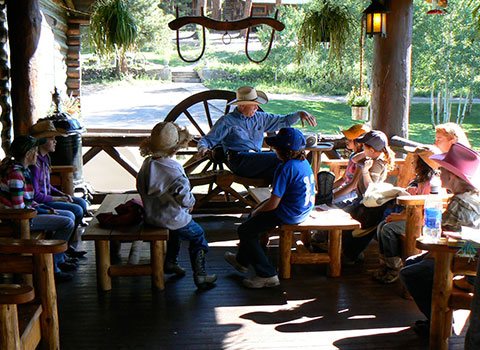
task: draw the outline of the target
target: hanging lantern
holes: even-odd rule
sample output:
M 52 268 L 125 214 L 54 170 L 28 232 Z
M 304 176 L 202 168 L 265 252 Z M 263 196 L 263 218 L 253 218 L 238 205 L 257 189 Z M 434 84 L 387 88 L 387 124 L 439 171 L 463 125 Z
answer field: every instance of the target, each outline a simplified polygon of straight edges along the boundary
M 363 11 L 364 15 L 366 35 L 372 36 L 375 35 L 380 35 L 385 38 L 387 34 L 386 30 L 387 22 L 387 16 L 388 10 L 384 3 L 379 0 L 372 0 L 372 3 Z

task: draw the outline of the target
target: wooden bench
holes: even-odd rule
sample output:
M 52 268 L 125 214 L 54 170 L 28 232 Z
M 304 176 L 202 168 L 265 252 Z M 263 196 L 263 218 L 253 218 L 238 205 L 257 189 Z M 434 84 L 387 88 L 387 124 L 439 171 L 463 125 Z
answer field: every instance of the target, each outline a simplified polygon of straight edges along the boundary
M 164 273 L 163 268 L 166 245 L 169 235 L 168 229 L 142 225 L 144 224 L 114 229 L 109 229 L 101 228 L 96 218 L 93 218 L 82 237 L 83 241 L 91 240 L 95 242 L 96 267 L 98 288 L 103 291 L 107 291 L 112 289 L 111 280 L 112 276 L 139 276 L 151 275 L 152 286 L 160 290 L 164 290 Z M 111 240 L 132 242 L 135 241 L 146 241 L 150 243 L 150 263 L 137 265 L 111 265 L 109 245 Z M 110 194 L 106 196 L 96 213 L 114 212 L 115 207 L 134 198 L 139 198 L 139 194 Z
M 58 240 L 35 240 L 4 238 L 0 238 L 0 273 L 33 274 L 33 288 L 28 285 L 0 285 L 0 349 L 36 349 L 40 342 L 45 349 L 60 349 L 56 287 L 54 279 L 53 260 L 53 254 L 64 252 L 67 248 L 67 242 Z M 33 298 L 34 289 L 35 301 L 29 303 Z M 18 313 L 16 304 L 23 304 L 18 306 Z
M 280 262 L 279 270 L 279 274 L 281 278 L 287 279 L 291 277 L 291 264 L 328 264 L 328 275 L 332 277 L 336 277 L 340 276 L 341 272 L 342 231 L 360 228 L 360 223 L 352 218 L 349 214 L 339 209 L 334 209 L 325 211 L 321 211 L 314 209 L 309 216 L 303 223 L 294 225 L 283 225 L 271 233 L 279 233 L 279 258 Z M 295 232 L 308 232 L 313 230 L 328 231 L 328 251 L 325 253 L 312 253 L 303 245 L 301 241 L 293 242 Z M 294 242 L 296 250 L 292 251 L 292 245 Z

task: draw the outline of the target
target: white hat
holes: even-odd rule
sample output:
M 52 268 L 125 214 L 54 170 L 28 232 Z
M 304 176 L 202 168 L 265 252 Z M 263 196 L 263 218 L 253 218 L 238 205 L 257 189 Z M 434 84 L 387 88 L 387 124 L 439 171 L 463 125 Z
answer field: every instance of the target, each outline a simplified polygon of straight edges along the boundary
M 188 130 L 180 128 L 179 126 L 171 122 L 160 122 L 152 129 L 150 137 L 145 140 L 140 146 L 140 149 L 143 156 L 150 155 L 157 157 L 168 157 L 174 154 L 181 148 L 187 147 L 189 142 L 192 138 Z
M 238 105 L 245 104 L 264 104 L 268 102 L 268 98 L 265 93 L 254 88 L 249 86 L 244 86 L 237 89 L 236 94 L 236 98 L 227 104 L 231 105 L 234 104 Z

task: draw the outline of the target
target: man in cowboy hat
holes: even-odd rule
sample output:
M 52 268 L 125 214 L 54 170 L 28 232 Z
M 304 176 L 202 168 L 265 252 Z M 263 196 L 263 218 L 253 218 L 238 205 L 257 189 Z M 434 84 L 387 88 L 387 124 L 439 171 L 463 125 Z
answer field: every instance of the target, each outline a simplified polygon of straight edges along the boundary
M 199 155 L 203 156 L 215 146 L 221 145 L 227 157 L 227 165 L 237 175 L 250 178 L 264 178 L 271 181 L 276 167 L 280 162 L 274 152 L 261 152 L 265 132 L 273 132 L 285 127 L 289 127 L 300 119 L 303 127 L 306 122 L 313 127 L 317 124 L 314 116 L 304 111 L 299 111 L 286 115 L 279 115 L 258 111 L 259 104 L 267 104 L 268 98 L 265 93 L 247 85 L 237 89 L 236 98 L 228 104 L 237 106 L 233 111 L 219 118 L 208 134 L 201 139 L 198 144 Z
M 447 153 L 431 156 L 430 158 L 437 162 L 440 167 L 442 186 L 447 189 L 453 194 L 442 217 L 442 230 L 446 231 L 461 232 L 462 226 L 476 229 L 480 229 L 480 154 L 459 143 L 454 143 Z M 428 336 L 431 313 L 431 303 L 434 271 L 435 269 L 434 260 L 429 253 L 412 256 L 405 262 L 405 266 L 400 272 L 400 278 L 411 295 L 421 312 L 426 316 L 427 320 L 418 320 L 412 328 L 420 335 Z

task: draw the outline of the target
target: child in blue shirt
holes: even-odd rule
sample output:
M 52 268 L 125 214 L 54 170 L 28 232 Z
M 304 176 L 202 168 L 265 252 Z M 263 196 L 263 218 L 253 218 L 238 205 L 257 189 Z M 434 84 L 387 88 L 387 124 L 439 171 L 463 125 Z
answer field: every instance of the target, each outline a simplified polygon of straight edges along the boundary
M 274 287 L 280 284 L 275 267 L 271 264 L 260 243 L 260 236 L 272 228 L 285 224 L 298 224 L 306 219 L 314 205 L 315 191 L 314 176 L 309 163 L 306 161 L 304 149 L 306 144 L 305 138 L 299 130 L 292 128 L 282 128 L 277 135 L 266 139 L 266 143 L 274 149 L 278 157 L 282 162 L 277 168 L 274 175 L 271 197 L 254 210 L 246 222 L 239 226 L 238 231 L 240 242 L 238 251 L 236 255 L 230 252 L 225 253 L 225 260 L 241 273 L 248 273 L 248 266 L 252 265 L 256 276 L 242 280 L 245 287 L 252 288 Z

